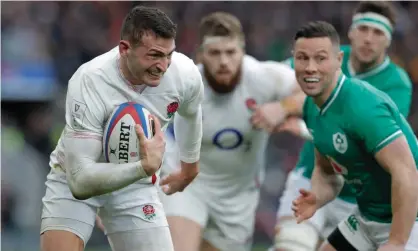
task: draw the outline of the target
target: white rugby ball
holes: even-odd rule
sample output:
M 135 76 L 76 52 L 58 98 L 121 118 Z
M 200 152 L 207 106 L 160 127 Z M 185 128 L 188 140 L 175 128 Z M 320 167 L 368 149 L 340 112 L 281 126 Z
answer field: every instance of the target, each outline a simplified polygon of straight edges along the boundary
M 147 138 L 151 138 L 154 134 L 154 123 L 150 115 L 150 113 L 146 108 L 139 104 L 132 102 L 128 102 L 120 105 L 113 111 L 105 127 L 103 138 L 103 150 L 106 162 L 120 164 L 139 161 L 139 155 L 140 151 L 139 146 L 139 140 L 135 131 L 135 125 L 138 124 L 142 126 L 144 133 Z

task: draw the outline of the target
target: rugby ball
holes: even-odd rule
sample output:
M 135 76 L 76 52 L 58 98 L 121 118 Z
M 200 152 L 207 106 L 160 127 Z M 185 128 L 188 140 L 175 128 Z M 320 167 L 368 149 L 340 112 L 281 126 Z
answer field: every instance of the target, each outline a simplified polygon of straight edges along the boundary
M 139 146 L 139 139 L 135 131 L 135 125 L 138 124 L 142 126 L 144 133 L 147 138 L 151 138 L 154 134 L 154 123 L 150 115 L 150 113 L 146 108 L 139 104 L 132 102 L 128 102 L 117 106 L 110 116 L 104 130 L 103 141 L 103 149 L 105 160 L 110 163 L 120 164 L 139 161 L 139 155 L 140 151 Z

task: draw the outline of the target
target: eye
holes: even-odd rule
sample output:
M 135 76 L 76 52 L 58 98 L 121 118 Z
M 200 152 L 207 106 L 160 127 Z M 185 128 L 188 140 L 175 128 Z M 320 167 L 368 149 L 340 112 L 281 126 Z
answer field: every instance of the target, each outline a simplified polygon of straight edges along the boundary
M 315 60 L 318 62 L 322 62 L 326 60 L 327 58 L 327 57 L 323 55 L 319 55 L 315 57 Z
M 220 51 L 218 50 L 210 50 L 209 53 L 209 55 L 213 56 L 217 56 L 220 55 Z
M 228 50 L 226 51 L 227 55 L 231 56 L 235 54 L 236 52 L 236 50 Z
M 154 59 L 155 60 L 160 58 L 161 56 L 158 54 L 149 54 L 148 56 L 152 59 Z
M 300 55 L 302 54 L 296 56 L 296 60 L 308 60 L 308 57 L 305 55 Z
M 363 25 L 359 25 L 358 28 L 358 30 L 363 32 L 367 32 L 369 28 L 368 27 L 368 26 Z
M 383 31 L 382 31 L 378 29 L 373 29 L 373 33 L 378 36 L 383 36 L 384 35 Z

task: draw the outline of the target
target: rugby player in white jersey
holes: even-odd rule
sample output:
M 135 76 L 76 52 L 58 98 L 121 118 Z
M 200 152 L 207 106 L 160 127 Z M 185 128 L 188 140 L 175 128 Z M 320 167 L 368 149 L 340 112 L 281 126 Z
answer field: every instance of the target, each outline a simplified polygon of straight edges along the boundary
M 66 103 L 66 125 L 55 151 L 51 155 L 50 163 L 51 169 L 46 182 L 46 193 L 43 199 L 43 206 L 41 230 L 41 250 L 46 251 L 76 251 L 83 250 L 92 232 L 97 211 L 102 221 L 113 251 L 167 251 L 174 250 L 166 218 L 157 190 L 159 172 L 165 147 L 165 142 L 162 129 L 174 118 L 181 162 L 181 168 L 164 181 L 164 191 L 168 194 L 183 190 L 197 175 L 202 132 L 201 103 L 203 96 L 203 85 L 199 70 L 190 58 L 175 51 L 176 26 L 165 13 L 155 8 L 135 7 L 126 15 L 121 31 L 121 39 L 119 45 L 111 50 L 82 65 L 74 74 L 69 82 Z M 136 129 L 140 143 L 140 162 L 121 164 L 104 163 L 102 155 L 102 136 L 106 122 L 114 109 L 120 104 L 129 101 L 136 102 L 145 106 L 154 116 L 156 133 L 152 139 L 146 139 L 140 125 Z
M 285 114 L 275 111 L 276 116 L 267 117 L 262 108 L 262 104 L 277 101 L 296 94 L 298 90 L 293 70 L 283 64 L 271 61 L 261 62 L 246 54 L 244 50 L 244 36 L 240 22 L 236 17 L 228 13 L 216 12 L 203 18 L 199 26 L 201 47 L 199 56 L 202 63 L 199 66 L 205 88 L 202 106 L 203 114 L 203 132 L 199 175 L 183 192 L 161 197 L 169 223 L 174 245 L 176 251 L 219 250 L 247 251 L 251 249 L 255 215 L 259 197 L 260 172 L 263 167 L 263 156 L 269 134 L 255 128 L 265 128 L 272 122 L 278 124 Z M 176 152 L 167 149 L 163 172 L 169 172 L 176 169 Z M 175 132 L 176 141 L 178 136 Z

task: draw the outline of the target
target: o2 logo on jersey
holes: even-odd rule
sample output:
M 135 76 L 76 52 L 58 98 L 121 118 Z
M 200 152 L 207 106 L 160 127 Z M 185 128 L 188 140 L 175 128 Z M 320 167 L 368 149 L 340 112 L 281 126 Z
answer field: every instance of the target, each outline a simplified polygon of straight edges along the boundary
M 237 148 L 243 143 L 244 139 L 244 137 L 241 132 L 236 129 L 232 128 L 226 128 L 221 130 L 216 133 L 213 139 L 213 144 L 219 148 L 223 150 L 232 150 Z

